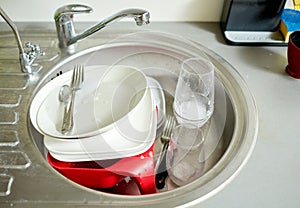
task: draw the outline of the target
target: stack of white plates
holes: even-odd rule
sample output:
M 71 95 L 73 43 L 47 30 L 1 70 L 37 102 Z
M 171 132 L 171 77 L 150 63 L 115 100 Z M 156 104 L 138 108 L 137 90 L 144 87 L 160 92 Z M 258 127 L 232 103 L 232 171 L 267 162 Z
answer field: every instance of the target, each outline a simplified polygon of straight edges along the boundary
M 157 125 L 161 125 L 164 118 L 165 110 L 165 102 L 163 93 L 158 82 L 150 77 L 145 77 L 147 88 L 138 98 L 132 98 L 132 94 L 141 94 L 142 81 L 143 77 L 138 77 L 137 80 L 130 80 L 131 86 L 125 89 L 123 85 L 116 93 L 114 97 L 110 96 L 114 93 L 109 91 L 111 84 L 102 91 L 103 79 L 111 70 L 111 66 L 86 66 L 85 72 L 84 82 L 81 89 L 76 92 L 74 111 L 74 131 L 66 136 L 60 132 L 63 118 L 64 104 L 60 102 L 58 98 L 59 92 L 62 86 L 71 82 L 72 72 L 67 72 L 52 80 L 42 87 L 33 99 L 30 109 L 30 118 L 33 125 L 37 131 L 44 135 L 44 145 L 52 156 L 58 160 L 71 162 L 112 159 L 133 156 L 145 152 L 153 145 L 156 135 Z M 129 66 L 114 66 L 114 70 L 120 70 L 119 76 L 122 76 L 122 70 Z M 111 104 L 111 99 L 115 99 L 113 103 L 113 107 L 106 105 Z

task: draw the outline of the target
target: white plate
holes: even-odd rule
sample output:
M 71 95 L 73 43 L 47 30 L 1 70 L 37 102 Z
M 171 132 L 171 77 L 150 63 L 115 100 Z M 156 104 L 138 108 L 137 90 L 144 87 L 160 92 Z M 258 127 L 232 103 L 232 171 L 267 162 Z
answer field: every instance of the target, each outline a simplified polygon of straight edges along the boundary
M 34 128 L 42 134 L 44 134 L 39 127 L 37 121 L 37 115 L 41 105 L 49 95 L 55 96 L 57 98 L 53 99 L 58 102 L 58 93 L 62 85 L 66 84 L 70 84 L 71 77 L 72 75 L 72 70 L 61 75 L 45 84 L 36 94 L 30 106 L 30 110 L 29 113 L 32 125 L 34 126 Z M 87 70 L 87 66 L 85 69 L 85 76 L 89 70 L 98 69 L 93 73 L 98 73 L 98 76 L 94 76 L 95 78 L 103 75 L 108 66 L 89 66 Z M 62 115 L 63 111 L 63 104 L 59 102 L 59 108 L 58 106 L 56 110 L 50 106 L 50 109 L 48 109 L 56 112 L 55 115 Z M 86 86 L 85 89 L 87 89 Z M 91 82 L 94 83 L 96 82 Z
M 44 135 L 44 144 L 52 156 L 57 159 L 62 161 L 73 162 L 85 161 L 98 160 L 113 159 L 132 156 L 143 153 L 149 149 L 153 143 L 156 137 L 157 124 L 157 118 L 162 116 L 158 116 L 154 113 L 150 119 L 151 121 L 151 126 L 148 128 L 152 130 L 146 135 L 139 135 L 143 138 L 139 141 L 137 139 L 133 140 L 122 137 L 115 137 L 107 132 L 105 134 L 97 135 L 92 137 L 80 139 L 60 139 Z M 153 94 L 159 92 L 154 92 L 155 90 L 160 89 L 156 82 L 154 84 L 152 79 L 147 78 L 149 82 L 152 82 L 150 87 L 151 91 L 148 91 Z M 153 104 L 152 106 L 156 109 L 157 103 L 162 101 L 152 99 Z M 158 108 L 163 110 L 158 110 L 158 114 L 165 114 L 165 109 L 162 107 Z M 153 88 L 155 84 L 156 88 Z M 155 109 L 152 110 L 155 112 Z
M 61 129 L 63 117 L 63 103 L 59 102 L 58 97 L 60 87 L 65 84 L 70 84 L 71 72 L 68 72 L 52 80 L 56 82 L 54 87 L 52 82 L 48 83 L 40 90 L 43 95 L 46 94 L 44 91 L 50 92 L 39 105 L 39 109 L 32 116 L 36 116 L 36 121 L 38 128 L 42 134 L 59 138 L 80 138 L 94 136 L 117 127 L 123 123 L 132 120 L 137 123 L 138 127 L 144 127 L 144 129 L 149 127 L 149 122 L 140 123 L 133 120 L 140 117 L 149 115 L 146 108 L 152 110 L 151 106 L 143 105 L 139 109 L 137 107 L 142 101 L 147 93 L 147 82 L 145 76 L 139 71 L 128 66 L 113 66 L 113 68 L 108 66 L 94 66 L 85 68 L 85 80 L 81 89 L 76 92 L 74 108 L 74 131 L 67 135 L 61 133 Z M 51 92 L 48 91 L 48 88 L 52 88 Z M 110 80 L 116 80 L 120 82 L 114 82 Z M 137 113 L 137 109 L 143 114 Z M 111 69 L 106 73 L 107 68 Z M 103 81 L 105 79 L 110 81 Z M 38 93 L 36 97 L 40 95 Z
M 97 136 L 81 139 L 59 139 L 47 136 L 44 136 L 44 144 L 52 156 L 58 160 L 63 161 L 69 162 L 92 161 L 99 160 L 114 159 L 133 156 L 144 152 L 148 150 L 153 144 L 155 140 L 156 134 L 156 130 L 157 120 L 155 115 L 152 119 L 151 126 L 150 128 L 152 129 L 142 143 L 136 142 L 127 139 L 123 137 L 115 138 L 109 136 L 111 135 L 106 135 L 105 138 L 101 135 L 95 135 Z
M 163 125 L 165 121 L 166 115 L 166 102 L 164 93 L 162 88 L 159 82 L 155 79 L 151 77 L 147 77 L 148 83 L 152 93 L 154 101 L 155 106 L 156 106 L 158 112 L 157 119 L 157 135 L 159 135 L 161 134 L 163 129 Z

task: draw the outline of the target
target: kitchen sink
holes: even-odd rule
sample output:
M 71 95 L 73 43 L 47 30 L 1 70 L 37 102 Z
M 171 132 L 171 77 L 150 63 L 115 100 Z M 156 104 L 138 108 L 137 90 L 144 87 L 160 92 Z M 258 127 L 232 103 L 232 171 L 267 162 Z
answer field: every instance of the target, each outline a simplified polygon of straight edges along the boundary
M 9 42 L 13 37 L 8 34 L 0 34 L 0 41 L 7 44 L 0 51 L 0 57 L 8 68 L 3 65 L 0 69 L 0 185 L 0 203 L 32 207 L 63 205 L 86 206 L 112 206 L 130 207 L 134 206 L 161 207 L 165 206 L 172 207 L 182 205 L 190 206 L 200 203 L 218 192 L 236 176 L 248 159 L 255 145 L 258 128 L 258 122 L 257 111 L 254 100 L 247 86 L 237 71 L 219 55 L 199 44 L 171 34 L 152 31 L 133 31 L 109 33 L 105 31 L 79 43 L 77 52 L 71 55 L 60 53 L 53 30 L 48 33 L 38 32 L 32 37 L 28 34 L 25 39 L 37 38 L 36 43 L 43 42 L 46 56 L 39 59 L 36 64 L 36 72 L 32 74 L 24 74 L 19 71 L 18 64 L 12 53 L 6 52 L 15 50 Z M 86 66 L 103 65 L 129 65 L 139 68 L 147 75 L 157 80 L 161 85 L 166 96 L 167 113 L 172 111 L 172 102 L 181 63 L 185 58 L 206 55 L 216 67 L 215 75 L 216 79 L 215 111 L 209 122 L 204 126 L 205 142 L 205 174 L 190 184 L 180 187 L 170 186 L 168 190 L 160 191 L 158 193 L 134 196 L 113 194 L 100 190 L 94 190 L 80 185 L 63 176 L 51 167 L 47 161 L 47 151 L 43 143 L 43 136 L 37 132 L 31 124 L 28 111 L 32 100 L 40 88 L 56 77 L 73 69 L 74 65 L 81 64 Z M 161 145 L 158 140 L 155 146 L 155 152 L 158 152 Z

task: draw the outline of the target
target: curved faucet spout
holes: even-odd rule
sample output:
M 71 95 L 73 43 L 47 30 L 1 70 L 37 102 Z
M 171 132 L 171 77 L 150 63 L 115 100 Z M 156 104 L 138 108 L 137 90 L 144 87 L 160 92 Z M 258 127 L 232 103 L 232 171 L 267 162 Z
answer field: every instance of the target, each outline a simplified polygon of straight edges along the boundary
M 145 24 L 149 24 L 150 15 L 148 11 L 140 9 L 127 9 L 119 12 L 107 18 L 82 32 L 83 33 L 78 34 L 72 38 L 68 41 L 68 45 L 71 45 L 82 39 L 87 37 L 96 32 L 100 30 L 109 24 L 110 24 L 119 20 L 126 17 L 133 18 L 138 26 L 141 26 Z
M 76 35 L 73 20 L 73 14 L 80 13 L 89 13 L 93 9 L 84 5 L 74 4 L 70 5 L 64 6 L 58 9 L 54 15 L 56 24 L 57 31 L 59 42 L 59 47 L 63 50 L 65 50 L 70 53 L 74 52 L 75 43 L 80 40 L 83 39 L 100 30 L 109 24 L 117 21 L 125 17 L 133 18 L 138 26 L 150 23 L 149 22 L 150 15 L 148 11 L 141 9 L 129 9 L 123 10 L 109 17 L 89 28 Z

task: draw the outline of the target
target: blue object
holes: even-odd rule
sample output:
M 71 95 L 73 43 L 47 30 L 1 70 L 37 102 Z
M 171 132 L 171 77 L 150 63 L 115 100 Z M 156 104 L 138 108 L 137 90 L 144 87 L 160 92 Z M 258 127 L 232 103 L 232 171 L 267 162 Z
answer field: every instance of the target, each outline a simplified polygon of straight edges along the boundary
M 284 22 L 289 32 L 294 31 L 300 30 L 300 11 L 291 9 L 284 9 L 281 16 L 282 21 Z

